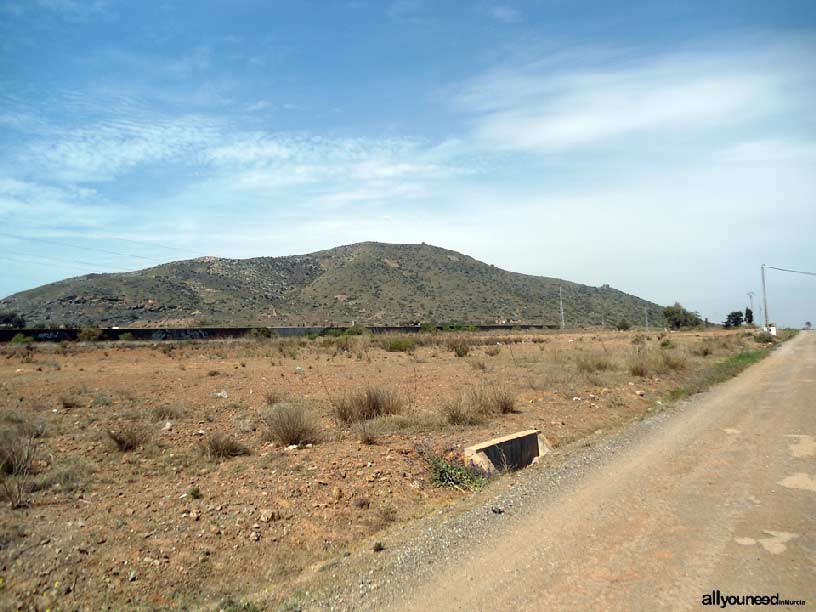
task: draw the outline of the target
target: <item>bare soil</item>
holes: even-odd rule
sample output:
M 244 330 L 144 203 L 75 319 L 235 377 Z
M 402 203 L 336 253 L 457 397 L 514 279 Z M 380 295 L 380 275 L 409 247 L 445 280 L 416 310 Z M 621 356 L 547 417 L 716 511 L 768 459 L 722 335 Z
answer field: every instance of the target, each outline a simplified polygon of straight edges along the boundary
M 660 408 L 669 394 L 723 358 L 759 346 L 743 333 L 718 331 L 677 333 L 588 331 L 571 333 L 423 335 L 413 352 L 387 352 L 388 338 L 286 339 L 143 344 L 40 345 L 32 349 L 4 346 L 0 360 L 0 408 L 3 428 L 31 422 L 43 428 L 28 507 L 12 510 L 7 502 L 0 509 L 0 599 L 5 609 L 216 609 L 224 600 L 262 592 L 269 609 L 285 601 L 300 578 L 347 554 L 369 548 L 382 528 L 419 517 L 462 498 L 465 492 L 433 486 L 421 449 L 429 448 L 452 459 L 470 443 L 524 429 L 538 429 L 556 447 L 600 430 L 614 428 Z M 371 387 L 394 390 L 402 402 L 400 414 L 373 420 L 366 429 L 374 444 L 361 442 L 360 430 L 337 423 L 332 409 L 345 395 Z M 515 413 L 493 415 L 476 425 L 454 426 L 445 421 L 442 406 L 468 389 L 503 389 L 515 396 Z M 271 404 L 283 400 L 309 411 L 320 431 L 319 443 L 293 448 L 270 441 L 262 417 Z M 206 451 L 215 434 L 226 434 L 248 448 L 249 454 L 219 460 Z M 131 451 L 120 451 L 108 433 L 143 436 Z M 470 345 L 467 356 L 457 357 L 451 348 L 462 343 Z

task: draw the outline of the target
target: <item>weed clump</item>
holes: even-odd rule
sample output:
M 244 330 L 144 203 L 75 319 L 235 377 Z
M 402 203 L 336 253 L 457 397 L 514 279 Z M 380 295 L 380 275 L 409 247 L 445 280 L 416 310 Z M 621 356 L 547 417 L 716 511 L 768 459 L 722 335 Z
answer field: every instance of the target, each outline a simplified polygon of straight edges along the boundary
M 468 468 L 460 464 L 448 461 L 431 451 L 424 452 L 424 458 L 428 465 L 431 472 L 431 482 L 437 486 L 454 488 L 467 491 L 479 491 L 487 484 L 487 478 L 476 470 Z
M 603 354 L 597 353 L 593 353 L 588 355 L 581 355 L 576 361 L 576 366 L 580 372 L 589 373 L 601 371 L 605 371 L 614 369 L 615 365 L 613 361 Z
M 36 428 L 28 426 L 24 423 L 15 428 L 0 432 L 0 485 L 6 498 L 10 503 L 12 508 L 20 508 L 28 505 L 29 482 L 34 472 L 34 466 L 40 447 L 39 435 Z
M 287 403 L 277 403 L 263 415 L 262 421 L 266 427 L 265 438 L 285 446 L 294 445 L 302 445 L 318 442 L 319 432 L 312 415 L 307 409 Z
M 251 454 L 249 448 L 232 437 L 228 435 L 219 433 L 214 433 L 208 439 L 204 447 L 205 454 L 211 459 L 218 460 Z
M 108 437 L 113 441 L 120 452 L 126 452 L 134 450 L 143 446 L 150 439 L 150 433 L 146 428 L 138 427 L 133 428 L 120 430 L 121 431 L 107 430 Z
M 346 425 L 372 419 L 382 416 L 398 414 L 402 408 L 402 402 L 397 394 L 393 391 L 381 388 L 369 388 L 362 392 L 359 392 L 343 398 L 335 406 L 335 415 L 338 420 Z
M 416 342 L 410 338 L 395 338 L 387 341 L 385 345 L 386 352 L 411 352 L 415 350 Z

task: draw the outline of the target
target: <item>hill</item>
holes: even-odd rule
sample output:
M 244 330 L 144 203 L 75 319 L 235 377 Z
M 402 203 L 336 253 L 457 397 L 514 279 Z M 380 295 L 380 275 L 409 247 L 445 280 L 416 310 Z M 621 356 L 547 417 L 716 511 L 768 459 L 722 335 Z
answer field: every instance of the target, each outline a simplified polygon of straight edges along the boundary
M 568 326 L 615 322 L 622 318 L 641 323 L 646 308 L 651 322 L 660 325 L 664 319 L 659 305 L 608 287 L 593 287 L 556 279 L 505 271 L 462 254 L 429 245 L 402 245 L 365 242 L 304 255 L 245 259 L 203 258 L 173 262 L 134 272 L 88 275 L 67 279 L 15 294 L 0 301 L 0 310 L 13 310 L 24 316 L 29 324 L 92 324 L 107 326 L 267 325 L 271 326 L 341 324 L 402 324 L 421 321 L 484 323 L 502 322 L 560 323 L 559 287 L 563 287 L 565 316 Z

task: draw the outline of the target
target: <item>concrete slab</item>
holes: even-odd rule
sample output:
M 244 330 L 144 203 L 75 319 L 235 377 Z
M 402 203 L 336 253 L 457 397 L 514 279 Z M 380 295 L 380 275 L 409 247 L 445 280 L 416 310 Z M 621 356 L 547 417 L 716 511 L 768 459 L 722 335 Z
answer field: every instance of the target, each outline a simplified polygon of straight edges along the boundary
M 476 467 L 489 474 L 498 469 L 504 469 L 517 470 L 532 464 L 535 459 L 549 451 L 549 446 L 538 430 L 527 430 L 494 439 L 468 447 L 464 449 L 464 459 L 466 464 Z

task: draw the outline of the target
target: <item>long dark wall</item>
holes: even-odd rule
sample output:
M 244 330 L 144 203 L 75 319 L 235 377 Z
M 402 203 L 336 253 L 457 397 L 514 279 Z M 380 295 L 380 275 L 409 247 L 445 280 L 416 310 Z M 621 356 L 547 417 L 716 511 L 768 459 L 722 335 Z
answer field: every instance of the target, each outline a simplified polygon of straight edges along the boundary
M 276 327 L 274 328 L 105 328 L 100 330 L 101 334 L 99 340 L 119 340 L 121 336 L 128 334 L 136 340 L 150 341 L 173 340 L 195 340 L 244 337 L 257 329 L 267 329 L 274 336 L 284 337 L 305 336 L 310 334 L 325 335 L 330 332 L 341 332 L 348 328 L 340 327 Z M 77 340 L 80 330 L 76 328 L 56 329 L 15 329 L 1 328 L 0 333 L 0 342 L 8 342 L 17 334 L 31 337 L 38 342 L 56 342 Z M 529 329 L 552 329 L 556 326 L 532 325 L 480 325 L 471 327 L 479 331 Z M 394 333 L 417 333 L 422 329 L 418 326 L 385 326 L 364 328 L 373 334 Z

